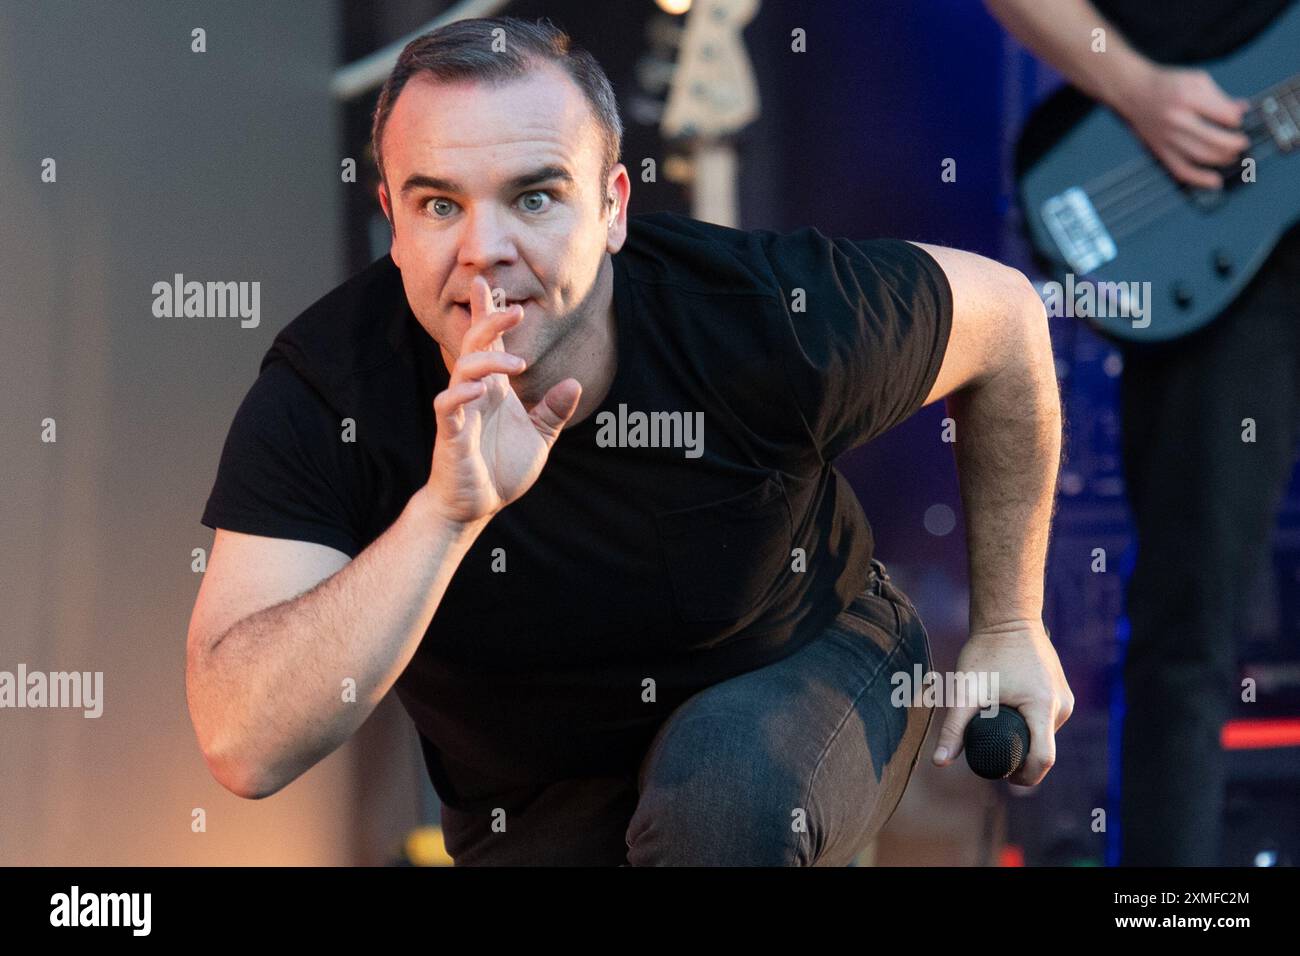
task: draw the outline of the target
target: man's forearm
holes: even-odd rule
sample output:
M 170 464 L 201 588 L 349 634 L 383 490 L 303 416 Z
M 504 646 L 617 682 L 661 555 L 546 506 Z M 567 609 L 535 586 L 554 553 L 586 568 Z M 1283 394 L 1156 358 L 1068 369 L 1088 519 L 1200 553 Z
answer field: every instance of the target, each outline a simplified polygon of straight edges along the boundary
M 1145 87 L 1154 64 L 1130 46 L 1118 30 L 1104 18 L 1088 0 L 985 0 L 986 6 L 1008 31 L 1036 55 L 1053 66 L 1075 85 L 1091 96 L 1121 110 L 1132 93 Z M 1105 29 L 1105 51 L 1097 53 L 1093 45 L 1093 30 Z
M 423 493 L 416 493 L 391 527 L 342 569 L 302 595 L 246 617 L 188 663 L 187 691 L 203 751 L 217 779 L 242 795 L 256 797 L 277 791 L 341 745 L 365 720 L 411 660 L 457 567 L 485 523 L 455 528 L 435 518 Z M 345 679 L 355 680 L 355 701 L 344 700 Z
M 947 407 L 956 424 L 955 454 L 966 521 L 971 591 L 970 623 L 972 631 L 1015 621 L 1041 619 L 1045 566 L 1062 440 L 1060 400 L 1046 318 L 1041 307 L 1024 319 L 1026 331 L 1001 369 L 983 381 L 948 396 Z

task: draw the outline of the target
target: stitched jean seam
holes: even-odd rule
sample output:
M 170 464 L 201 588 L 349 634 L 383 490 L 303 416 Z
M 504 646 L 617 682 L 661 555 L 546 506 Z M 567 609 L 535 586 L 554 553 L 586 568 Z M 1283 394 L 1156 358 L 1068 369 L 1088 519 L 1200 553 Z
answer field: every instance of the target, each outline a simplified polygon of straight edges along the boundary
M 894 661 L 903 645 L 901 638 L 901 620 L 895 602 L 886 598 L 887 602 L 894 608 L 896 624 L 895 633 L 900 635 L 900 639 L 894 645 L 888 655 L 872 673 L 860 690 L 852 699 L 819 755 L 809 779 L 803 803 L 806 808 L 811 809 L 815 782 L 828 754 L 851 715 L 855 712 L 858 701 L 874 686 L 879 676 Z M 807 844 L 805 855 L 809 857 L 811 865 L 811 831 L 806 827 L 803 839 Z

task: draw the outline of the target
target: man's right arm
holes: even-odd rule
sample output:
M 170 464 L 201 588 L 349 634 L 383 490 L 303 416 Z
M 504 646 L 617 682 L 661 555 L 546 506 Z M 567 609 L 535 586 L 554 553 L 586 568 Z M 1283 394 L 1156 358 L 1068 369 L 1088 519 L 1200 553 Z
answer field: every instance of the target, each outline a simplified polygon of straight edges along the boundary
M 1123 117 L 1175 178 L 1193 186 L 1211 189 L 1222 186 L 1222 176 L 1214 170 L 1230 165 L 1249 145 L 1249 139 L 1237 129 L 1249 103 L 1227 96 L 1205 70 L 1159 65 L 1141 54 L 1086 0 L 984 0 L 989 11 L 1016 38 L 1085 93 L 1106 104 Z M 1093 30 L 1105 30 L 1104 53 L 1093 49 Z
M 253 799 L 273 794 L 339 747 L 365 720 L 412 659 L 459 565 L 489 520 L 533 486 L 553 445 L 576 410 L 583 390 L 576 377 L 557 381 L 531 409 L 524 409 L 508 378 L 525 370 L 526 361 L 505 351 L 503 334 L 524 319 L 522 305 L 494 311 L 489 286 L 480 275 L 471 282 L 471 316 L 446 388 L 433 401 L 436 429 L 429 479 L 409 500 L 397 520 L 355 558 L 319 544 L 218 530 L 191 621 L 187 643 L 186 694 L 200 745 L 212 774 L 233 793 Z
M 238 796 L 257 799 L 275 793 L 340 746 L 364 722 L 413 657 L 458 566 L 488 520 L 450 521 L 433 504 L 427 487 L 414 494 L 397 520 L 354 559 L 323 545 L 218 530 L 191 621 L 187 642 L 187 698 L 202 752 L 215 778 Z M 348 679 L 355 681 L 354 692 L 345 694 Z
M 1147 85 L 1155 65 L 1131 46 L 1088 0 L 1054 0 L 1050 4 L 1038 0 L 985 0 L 986 9 L 1017 39 L 1089 96 L 1112 105 L 1127 99 Z M 1093 51 L 1093 31 L 1099 28 L 1105 31 L 1105 53 Z

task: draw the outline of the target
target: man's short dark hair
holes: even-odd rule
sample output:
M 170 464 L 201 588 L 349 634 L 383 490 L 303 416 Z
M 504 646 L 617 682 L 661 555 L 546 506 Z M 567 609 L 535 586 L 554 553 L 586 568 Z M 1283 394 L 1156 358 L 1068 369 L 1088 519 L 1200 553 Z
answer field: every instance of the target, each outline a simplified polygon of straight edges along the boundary
M 372 122 L 371 145 L 380 175 L 386 179 L 381 150 L 383 132 L 395 102 L 410 78 L 424 74 L 438 81 L 454 82 L 467 79 L 497 85 L 521 78 L 545 62 L 563 67 L 588 100 L 600 131 L 602 146 L 600 189 L 604 203 L 609 203 L 605 180 L 621 154 L 622 127 L 616 97 L 603 69 L 590 53 L 574 44 L 568 35 L 546 19 L 533 22 L 511 17 L 460 19 L 416 38 L 406 45 L 380 93 Z M 493 50 L 496 29 L 504 30 L 504 50 Z

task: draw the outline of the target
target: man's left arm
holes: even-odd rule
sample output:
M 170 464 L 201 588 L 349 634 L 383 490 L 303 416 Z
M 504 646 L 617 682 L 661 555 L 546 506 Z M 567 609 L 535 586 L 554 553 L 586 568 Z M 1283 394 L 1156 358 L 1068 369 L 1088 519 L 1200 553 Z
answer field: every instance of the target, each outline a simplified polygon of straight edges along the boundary
M 925 404 L 944 397 L 956 427 L 955 453 L 966 520 L 971 593 L 970 637 L 958 657 L 958 671 L 997 675 L 999 703 L 1019 709 L 1029 727 L 1033 743 L 1024 765 L 1010 780 L 1027 786 L 1040 782 L 1055 761 L 1054 733 L 1072 713 L 1074 699 L 1042 622 L 1044 577 L 1062 436 L 1060 400 L 1045 311 L 1035 289 L 1020 272 L 973 253 L 917 243 L 939 263 L 952 289 L 952 326 L 940 371 Z M 950 708 L 940 734 L 934 762 L 945 766 L 961 753 L 964 730 L 979 707 Z

